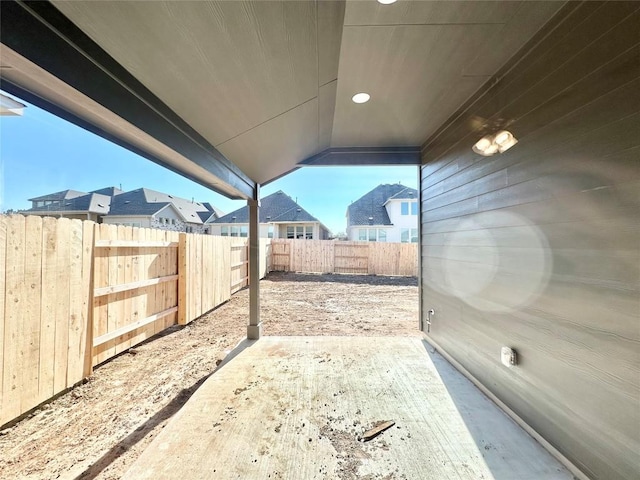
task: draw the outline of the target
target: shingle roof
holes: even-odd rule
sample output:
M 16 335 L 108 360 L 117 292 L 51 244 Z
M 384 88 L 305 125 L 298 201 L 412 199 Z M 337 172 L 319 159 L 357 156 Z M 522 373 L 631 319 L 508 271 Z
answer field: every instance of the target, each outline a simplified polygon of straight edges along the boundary
M 109 212 L 109 208 L 111 201 L 111 197 L 95 193 L 84 194 L 84 195 L 71 198 L 55 200 L 52 198 L 47 198 L 60 203 L 51 204 L 44 206 L 32 208 L 24 212 L 47 212 L 84 211 L 92 213 L 105 214 Z
M 261 207 L 259 213 L 259 223 L 284 222 L 320 222 L 317 218 L 313 216 L 301 207 L 290 197 L 281 190 L 261 199 Z M 248 207 L 246 206 L 221 217 L 212 223 L 235 223 L 244 224 L 249 223 L 249 216 Z
M 387 198 L 387 203 L 388 201 L 393 199 L 397 200 L 406 199 L 416 199 L 418 198 L 418 194 L 417 190 L 409 187 L 407 187 L 402 190 L 388 199 Z
M 384 205 L 390 199 L 396 199 L 417 198 L 417 190 L 400 184 L 382 184 L 372 190 L 348 206 L 348 226 L 357 225 L 392 225 Z
M 129 192 L 125 192 L 113 197 L 109 216 L 113 215 L 136 216 L 140 215 L 142 216 L 153 215 L 168 205 L 168 202 L 148 202 L 143 187 Z
M 58 203 L 30 209 L 25 212 L 48 212 L 83 211 L 105 215 L 142 216 L 153 215 L 170 204 L 187 222 L 201 224 L 216 218 L 222 213 L 210 204 L 191 201 L 160 192 L 144 188 L 140 188 L 126 193 L 115 187 L 106 187 L 89 193 L 72 190 L 66 190 L 31 199 L 29 201 L 53 201 Z
M 210 212 L 212 212 L 216 215 L 216 219 L 224 215 L 224 212 L 216 207 L 212 205 L 208 202 L 203 202 L 202 205 L 207 208 Z
M 115 187 L 107 187 L 95 190 L 94 190 L 88 193 L 96 193 L 109 196 L 110 197 L 123 193 L 123 190 L 120 189 Z
M 212 215 L 216 215 L 216 209 L 207 203 L 202 203 L 188 200 L 168 194 L 144 188 L 140 188 L 132 191 L 121 193 L 113 197 L 112 206 L 109 215 L 153 215 L 169 204 L 189 223 L 201 224 L 208 220 Z
M 39 201 L 50 200 L 54 201 L 66 199 L 71 199 L 86 195 L 87 195 L 87 192 L 83 192 L 72 190 L 65 190 L 45 195 L 28 199 L 28 201 Z

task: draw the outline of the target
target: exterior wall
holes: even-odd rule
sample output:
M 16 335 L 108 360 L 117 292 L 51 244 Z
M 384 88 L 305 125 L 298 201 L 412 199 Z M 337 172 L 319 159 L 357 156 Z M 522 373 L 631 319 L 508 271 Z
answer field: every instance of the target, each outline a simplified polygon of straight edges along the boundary
M 109 224 L 123 224 L 130 225 L 135 224 L 137 227 L 139 222 L 139 227 L 144 228 L 151 228 L 151 217 L 143 216 L 145 217 L 137 216 L 133 216 L 129 217 L 123 216 L 104 216 L 102 219 L 102 223 Z
M 152 216 L 107 216 L 103 217 L 103 223 L 114 224 L 122 224 L 139 226 L 143 228 L 153 228 L 170 231 L 184 232 L 204 234 L 206 229 L 209 229 L 209 234 L 211 234 L 211 225 L 187 222 L 184 221 L 180 215 L 170 208 L 165 208 L 160 212 Z
M 509 65 L 490 89 L 424 147 L 421 174 L 421 290 L 422 313 L 435 309 L 428 337 L 588 476 L 600 480 L 640 479 L 640 229 L 640 74 L 638 66 L 637 29 L 640 20 L 638 3 L 568 3 L 554 21 L 566 22 L 545 35 L 517 65 Z M 520 142 L 502 155 L 483 157 L 473 154 L 470 147 L 483 135 L 470 131 L 470 117 L 518 119 L 508 126 Z M 518 352 L 519 364 L 509 369 L 500 363 L 500 349 L 507 345 Z
M 390 232 L 388 241 L 393 242 L 402 242 L 402 229 L 418 229 L 418 215 L 411 215 L 411 203 L 417 203 L 417 198 L 412 200 L 392 200 L 387 203 L 386 207 L 390 220 L 394 227 L 392 231 Z M 401 215 L 401 204 L 408 201 L 409 205 L 408 215 Z
M 361 228 L 372 229 L 381 229 L 385 231 L 387 235 L 386 242 L 393 242 L 400 243 L 400 231 L 398 231 L 393 227 L 382 225 L 367 225 L 365 226 L 352 226 L 347 229 L 347 235 L 349 241 L 359 241 L 359 231 Z
M 402 229 L 418 229 L 418 215 L 411 215 L 411 203 L 417 203 L 418 199 L 408 200 L 391 200 L 386 205 L 387 213 L 392 224 L 391 226 L 385 225 L 355 225 L 347 228 L 347 235 L 349 240 L 354 241 L 359 241 L 359 228 L 371 228 L 384 229 L 387 234 L 386 242 L 398 243 L 402 242 Z M 409 215 L 401 215 L 401 206 L 402 202 L 409 202 Z
M 192 228 L 188 230 L 194 229 L 192 233 L 202 233 L 193 228 L 200 228 L 200 224 L 189 223 L 185 222 L 181 216 L 170 207 L 167 207 L 152 216 L 150 224 L 151 227 L 165 230 L 183 232 L 187 231 L 187 226 Z
M 313 227 L 313 239 L 322 239 L 322 233 L 319 222 L 309 222 L 305 223 L 302 222 L 298 223 L 289 223 L 275 224 L 274 232 L 274 238 L 282 238 L 287 239 L 287 227 L 298 227 L 302 226 L 306 228 L 306 227 L 311 226 Z M 277 237 L 275 235 L 276 230 L 277 232 Z
M 249 225 L 248 223 L 244 224 L 235 223 L 233 224 L 222 224 L 216 223 L 214 224 L 207 224 L 206 227 L 210 228 L 210 234 L 215 235 L 221 235 L 222 233 L 221 231 L 223 226 L 229 227 L 233 226 L 240 227 L 242 226 L 247 227 L 248 232 Z M 259 224 L 259 228 L 260 238 L 268 238 L 268 224 Z
M 269 230 L 269 226 L 273 224 L 273 238 L 287 238 L 287 226 L 306 226 L 313 225 L 314 229 L 313 230 L 314 239 L 328 239 L 328 232 L 320 227 L 319 223 L 314 224 L 310 223 L 270 224 L 261 223 L 259 226 L 260 234 L 260 238 L 268 238 Z M 215 235 L 221 235 L 222 226 L 232 227 L 233 226 L 244 226 L 248 228 L 248 224 L 226 224 L 215 223 L 206 226 L 211 228 L 210 234 Z

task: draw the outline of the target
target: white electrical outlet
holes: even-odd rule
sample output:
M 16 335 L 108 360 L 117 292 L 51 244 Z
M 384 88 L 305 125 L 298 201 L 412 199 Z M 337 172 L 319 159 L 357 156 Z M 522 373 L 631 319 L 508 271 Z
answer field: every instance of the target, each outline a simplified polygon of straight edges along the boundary
M 502 347 L 501 352 L 501 360 L 502 364 L 510 368 L 517 364 L 517 355 L 515 350 L 509 347 Z

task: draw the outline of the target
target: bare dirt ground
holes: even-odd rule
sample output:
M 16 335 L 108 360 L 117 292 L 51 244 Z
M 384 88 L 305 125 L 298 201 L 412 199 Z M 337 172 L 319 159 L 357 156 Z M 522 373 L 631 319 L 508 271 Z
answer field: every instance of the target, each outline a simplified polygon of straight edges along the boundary
M 230 301 L 183 328 L 175 327 L 98 367 L 88 381 L 39 409 L 14 426 L 0 432 L 0 479 L 119 479 L 151 441 L 223 359 L 246 334 L 249 304 L 248 290 L 243 290 L 232 297 Z M 261 309 L 265 335 L 423 336 L 418 330 L 418 291 L 416 278 L 336 275 L 312 275 L 271 273 L 261 284 Z

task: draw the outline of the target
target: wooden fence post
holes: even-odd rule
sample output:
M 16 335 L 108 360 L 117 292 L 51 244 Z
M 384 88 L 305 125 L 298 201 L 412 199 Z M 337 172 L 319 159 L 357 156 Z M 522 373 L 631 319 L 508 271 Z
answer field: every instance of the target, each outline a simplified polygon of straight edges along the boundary
M 82 278 L 83 304 L 82 311 L 85 316 L 85 335 L 83 377 L 89 377 L 93 372 L 93 347 L 94 325 L 94 273 L 95 251 L 95 241 L 97 224 L 91 221 L 83 221 L 83 248 L 82 271 Z
M 179 277 L 178 282 L 178 325 L 185 325 L 188 323 L 187 310 L 187 290 L 188 268 L 187 239 L 187 233 L 180 233 L 179 236 L 178 263 L 178 273 Z

